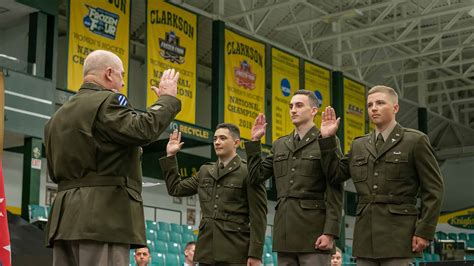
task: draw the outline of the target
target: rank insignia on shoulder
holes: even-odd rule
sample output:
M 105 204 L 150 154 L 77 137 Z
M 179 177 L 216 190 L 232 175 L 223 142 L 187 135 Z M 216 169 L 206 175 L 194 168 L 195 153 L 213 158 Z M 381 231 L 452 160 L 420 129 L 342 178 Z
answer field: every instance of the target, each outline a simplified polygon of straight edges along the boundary
M 118 97 L 119 105 L 124 106 L 126 106 L 128 102 L 125 96 L 120 94 L 119 95 Z
M 156 111 L 160 109 L 162 107 L 159 105 L 155 105 L 150 108 L 155 111 Z

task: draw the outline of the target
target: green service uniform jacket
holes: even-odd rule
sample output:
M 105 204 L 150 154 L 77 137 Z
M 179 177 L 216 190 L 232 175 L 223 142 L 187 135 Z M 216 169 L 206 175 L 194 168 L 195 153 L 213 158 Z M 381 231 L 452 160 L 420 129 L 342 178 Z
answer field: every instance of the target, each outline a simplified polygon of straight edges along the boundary
M 319 142 L 321 147 L 323 164 L 329 176 L 334 177 L 333 182 L 340 182 L 352 178 L 359 197 L 356 215 L 353 246 L 353 257 L 376 258 L 415 257 L 421 254 L 412 253 L 412 237 L 415 235 L 429 240 L 433 239 L 442 202 L 443 192 L 443 180 L 432 148 L 426 135 L 416 130 L 404 128 L 397 124 L 382 147 L 380 153 L 376 153 L 374 132 L 365 136 L 354 139 L 349 153 L 343 157 L 336 146 L 335 137 L 320 139 Z M 421 197 L 421 208 L 416 207 L 417 197 Z
M 143 206 L 141 195 L 142 179 L 140 160 L 141 152 L 140 146 L 156 141 L 180 110 L 181 104 L 177 98 L 169 96 L 161 96 L 146 113 L 136 113 L 124 95 L 107 90 L 97 85 L 85 83 L 78 92 L 55 113 L 45 126 L 45 135 L 44 140 L 49 173 L 53 181 L 58 184 L 58 193 L 51 210 L 46 229 L 46 238 L 47 246 L 52 246 L 56 240 L 92 240 L 104 242 L 130 244 L 132 248 L 146 245 Z
M 196 251 L 193 261 L 211 264 L 216 262 L 242 264 L 246 264 L 248 257 L 261 259 L 262 255 L 266 228 L 266 218 L 267 210 L 266 191 L 264 185 L 253 185 L 249 183 L 246 163 L 237 154 L 228 164 L 225 168 L 219 170 L 216 163 L 211 163 L 201 166 L 197 174 L 184 180 L 179 176 L 177 160 L 175 156 L 161 158 L 160 163 L 164 176 L 169 194 L 180 197 L 198 194 L 201 208 L 202 218 L 199 227 L 199 233 L 196 245 Z
M 340 229 L 343 191 L 341 184 L 331 185 L 327 181 L 322 169 L 320 148 L 317 139 L 320 131 L 314 126 L 301 140 L 296 147 L 294 143 L 294 132 L 275 141 L 272 147 L 272 154 L 262 160 L 261 153 L 261 146 L 259 141 L 246 142 L 245 145 L 248 161 L 249 174 L 253 183 L 260 183 L 273 176 L 275 179 L 278 199 L 274 221 L 273 240 L 273 250 L 279 252 L 315 253 L 334 253 L 336 249 L 327 251 L 316 250 L 314 245 L 318 237 L 325 233 L 338 237 Z

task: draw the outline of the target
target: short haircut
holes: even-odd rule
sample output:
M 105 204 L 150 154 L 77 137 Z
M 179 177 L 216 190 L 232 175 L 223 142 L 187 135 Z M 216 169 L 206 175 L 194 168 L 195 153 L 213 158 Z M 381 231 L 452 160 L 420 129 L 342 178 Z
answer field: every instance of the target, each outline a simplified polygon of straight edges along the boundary
M 336 248 L 336 253 L 339 252 L 342 256 L 343 253 L 341 249 L 337 247 Z
M 188 242 L 185 246 L 183 250 L 183 252 L 189 249 L 191 246 L 196 244 L 196 242 L 195 241 L 192 241 Z
M 96 50 L 87 55 L 84 61 L 83 66 L 83 76 L 91 74 L 97 74 L 97 71 L 104 70 L 108 67 L 118 67 L 121 63 L 121 59 L 115 54 L 109 51 L 103 50 Z
M 236 125 L 229 123 L 222 123 L 217 125 L 216 130 L 221 129 L 219 128 L 224 128 L 229 130 L 230 134 L 236 139 L 240 139 L 240 130 Z
M 305 95 L 308 97 L 310 106 L 313 107 L 319 108 L 321 104 L 320 103 L 320 102 L 316 97 L 314 93 L 314 92 L 307 90 L 296 90 L 293 96 L 298 95 Z
M 149 254 L 150 252 L 150 248 L 147 246 L 143 246 L 145 247 L 140 247 L 135 249 L 134 253 L 136 254 L 137 250 L 142 248 L 146 248 L 148 251 Z
M 368 95 L 379 92 L 388 95 L 391 100 L 393 104 L 398 104 L 398 95 L 394 89 L 390 87 L 382 85 L 377 85 L 373 87 L 368 91 Z

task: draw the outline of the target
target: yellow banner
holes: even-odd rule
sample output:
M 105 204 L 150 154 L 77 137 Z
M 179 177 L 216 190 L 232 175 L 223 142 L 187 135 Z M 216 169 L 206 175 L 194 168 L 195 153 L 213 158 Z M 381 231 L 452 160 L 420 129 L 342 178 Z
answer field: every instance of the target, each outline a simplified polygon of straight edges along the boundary
M 438 225 L 441 224 L 447 224 L 461 229 L 470 230 L 474 230 L 474 207 L 470 207 L 465 209 L 445 214 L 441 215 L 438 220 Z
M 265 45 L 261 43 L 251 40 L 231 31 L 226 29 L 225 34 L 224 58 L 225 68 L 224 122 L 236 124 L 240 129 L 242 138 L 247 139 L 251 139 L 251 129 L 257 114 L 265 112 Z
M 196 90 L 197 78 L 196 71 L 197 67 L 196 58 L 197 36 L 197 16 L 192 13 L 175 6 L 167 3 L 163 0 L 147 0 L 147 84 L 149 87 L 154 86 L 158 87 L 159 81 L 162 74 L 167 68 L 173 68 L 180 72 L 177 97 L 181 100 L 183 108 L 175 119 L 186 122 L 191 124 L 195 124 L 196 105 Z M 149 106 L 157 100 L 157 96 L 151 89 L 147 89 L 147 106 Z
M 330 82 L 330 71 L 326 69 L 316 65 L 309 62 L 304 62 L 304 70 L 305 84 L 304 88 L 307 90 L 313 91 L 320 104 L 319 109 L 314 121 L 318 128 L 320 127 L 321 121 L 321 114 L 328 105 L 331 105 Z
M 293 56 L 275 48 L 272 48 L 272 124 L 272 142 L 282 136 L 289 134 L 294 128 L 291 119 L 289 106 L 291 98 L 294 92 L 299 89 L 299 58 Z
M 130 1 L 111 1 L 89 0 L 69 0 L 69 32 L 68 51 L 67 74 L 67 90 L 78 91 L 83 81 L 83 61 L 89 53 L 95 50 L 107 50 L 113 52 L 122 60 L 125 72 L 124 82 L 125 86 L 121 92 L 127 96 L 128 76 L 129 41 L 130 13 Z
M 356 137 L 361 136 L 365 134 L 365 121 L 366 99 L 366 90 L 364 85 L 355 82 L 350 79 L 344 78 L 344 144 L 344 152 L 348 152 L 352 141 Z

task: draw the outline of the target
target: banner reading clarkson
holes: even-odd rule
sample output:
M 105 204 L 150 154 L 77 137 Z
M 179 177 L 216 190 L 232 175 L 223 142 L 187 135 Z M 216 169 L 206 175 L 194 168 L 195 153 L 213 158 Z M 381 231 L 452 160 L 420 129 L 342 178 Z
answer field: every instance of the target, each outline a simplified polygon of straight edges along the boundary
M 347 78 L 344 78 L 344 137 L 344 152 L 346 153 L 349 151 L 352 140 L 356 137 L 364 135 L 366 126 L 365 127 L 366 94 L 366 90 L 364 85 L 353 81 Z
M 122 60 L 125 72 L 123 94 L 127 95 L 128 77 L 129 44 L 130 10 L 130 1 L 111 1 L 89 0 L 69 0 L 69 15 L 68 48 L 67 77 L 67 90 L 78 91 L 83 81 L 83 64 L 84 60 L 89 53 L 95 50 L 107 50 L 113 52 Z
M 306 61 L 305 60 L 304 66 L 304 70 L 305 84 L 304 88 L 313 92 L 319 101 L 320 106 L 318 106 L 319 109 L 314 121 L 317 127 L 320 128 L 321 120 L 321 115 L 325 108 L 329 105 L 331 105 L 330 84 L 330 71 L 326 69 Z
M 177 97 L 181 100 L 183 108 L 175 119 L 186 122 L 191 124 L 195 124 L 196 103 L 196 91 L 197 77 L 196 72 L 197 66 L 196 62 L 197 30 L 197 16 L 178 7 L 167 3 L 163 0 L 147 0 L 147 87 L 155 86 L 158 87 L 160 78 L 165 69 L 172 68 L 180 72 Z M 147 89 L 147 106 L 151 105 L 157 100 L 157 96 L 151 89 Z
M 251 129 L 258 114 L 265 112 L 265 45 L 261 43 L 248 39 L 231 31 L 226 29 L 225 32 L 225 39 L 224 56 L 225 68 L 224 121 L 228 123 L 233 123 L 239 126 L 242 138 L 251 139 Z
M 299 58 L 293 56 L 275 48 L 272 48 L 272 126 L 272 142 L 282 136 L 289 134 L 293 129 L 293 125 L 291 119 L 289 106 L 291 98 L 294 92 L 299 89 Z

